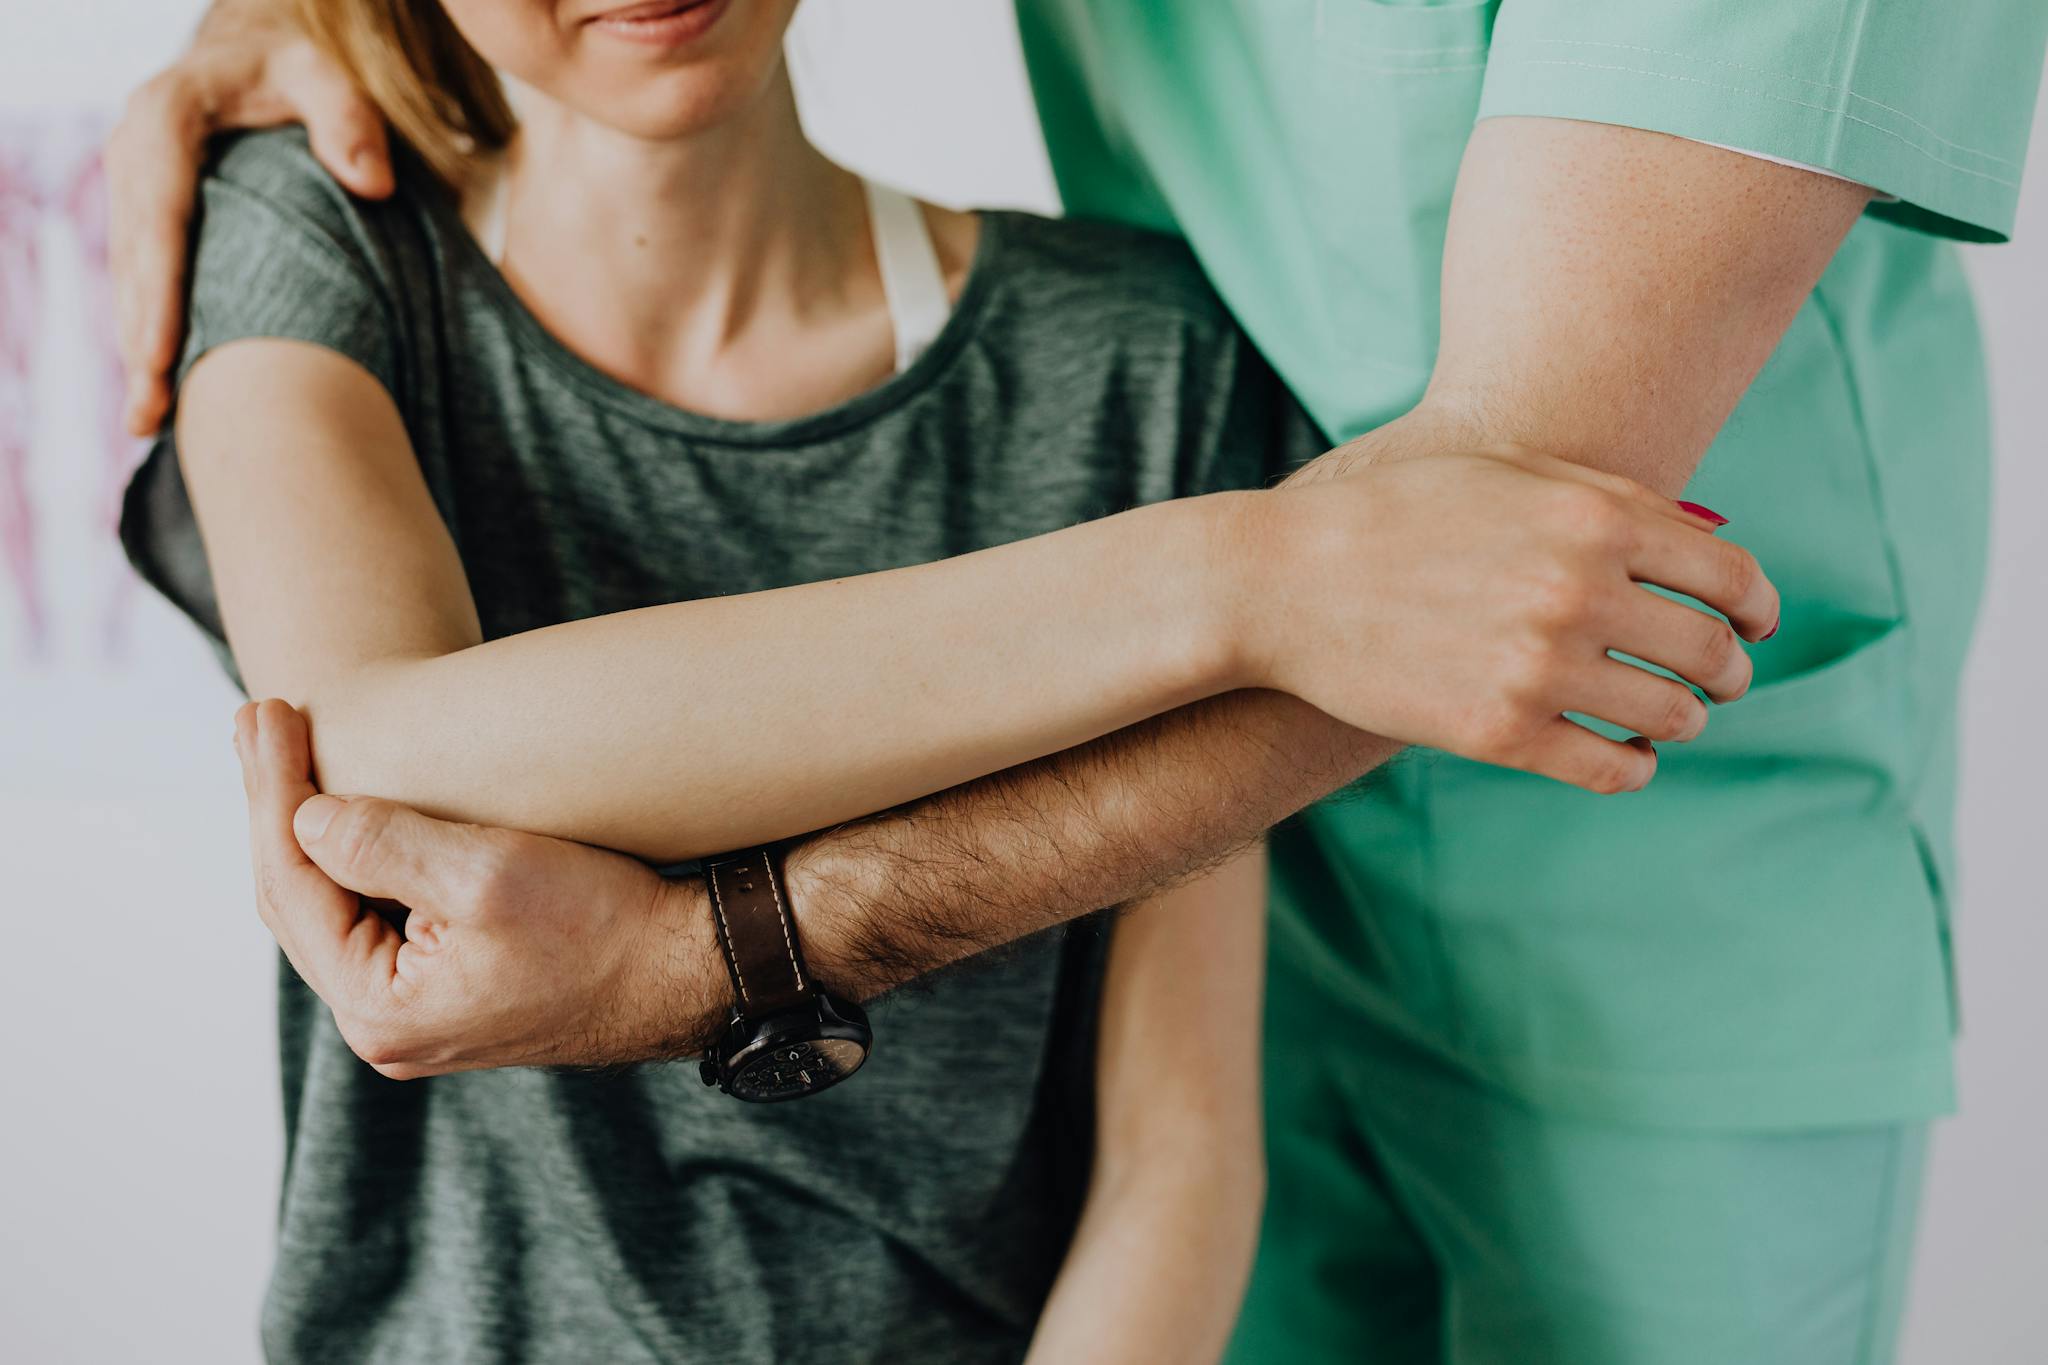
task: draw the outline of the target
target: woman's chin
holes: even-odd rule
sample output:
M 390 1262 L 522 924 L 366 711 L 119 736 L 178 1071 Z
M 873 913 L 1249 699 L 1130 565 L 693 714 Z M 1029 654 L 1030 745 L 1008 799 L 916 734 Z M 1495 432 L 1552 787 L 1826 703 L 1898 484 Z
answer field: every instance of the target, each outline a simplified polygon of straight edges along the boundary
M 555 98 L 582 116 L 638 139 L 649 141 L 673 141 L 687 139 L 724 126 L 742 116 L 757 91 L 732 75 L 714 70 L 684 69 L 651 75 L 641 74 L 606 84 L 603 88 L 572 98 Z

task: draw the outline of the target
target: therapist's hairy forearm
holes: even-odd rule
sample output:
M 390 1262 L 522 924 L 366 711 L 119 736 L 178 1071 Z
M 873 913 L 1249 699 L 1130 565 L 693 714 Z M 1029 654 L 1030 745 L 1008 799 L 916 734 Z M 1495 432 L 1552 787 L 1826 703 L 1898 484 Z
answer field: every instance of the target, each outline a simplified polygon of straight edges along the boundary
M 1682 488 L 1870 197 L 1862 187 L 1651 132 L 1555 120 L 1500 118 L 1479 125 L 1463 162 L 1444 258 L 1441 346 L 1426 398 L 1412 413 L 1333 452 L 1295 476 L 1313 482 L 1351 465 L 1500 443 L 1521 444 L 1638 479 L 1669 494 Z M 1183 709 L 1096 742 L 812 839 L 790 859 L 799 912 L 825 970 L 867 993 L 1044 926 L 1149 892 L 1212 863 L 1275 821 L 1385 758 L 1395 747 L 1341 726 L 1295 700 L 1244 692 Z
M 1426 397 L 1413 414 L 1325 458 L 1324 474 L 1354 462 L 1512 442 L 1637 479 L 1670 495 L 1681 490 L 1871 197 L 1861 186 L 1661 134 L 1563 119 L 1505 118 L 1481 122 L 1467 147 L 1452 208 L 1443 265 L 1441 343 Z
M 805 944 L 822 978 L 867 997 L 941 966 L 1095 910 L 1156 893 L 1220 863 L 1278 821 L 1384 762 L 1399 746 L 1339 723 L 1307 704 L 1273 691 L 1242 691 L 1187 706 L 1092 742 L 812 837 L 789 851 L 788 877 Z

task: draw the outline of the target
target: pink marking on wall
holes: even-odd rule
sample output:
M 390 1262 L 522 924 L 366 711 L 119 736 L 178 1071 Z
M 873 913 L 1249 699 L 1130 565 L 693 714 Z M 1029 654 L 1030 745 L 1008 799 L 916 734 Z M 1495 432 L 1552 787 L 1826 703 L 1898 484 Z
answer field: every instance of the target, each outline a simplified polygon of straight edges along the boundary
M 0 562 L 21 605 L 31 652 L 40 653 L 49 632 L 48 614 L 37 573 L 35 516 L 27 474 L 28 447 L 33 425 L 30 379 L 33 340 L 38 334 L 39 289 L 38 242 L 43 206 L 40 183 L 27 147 L 15 136 L 0 135 Z
M 33 369 L 55 307 L 76 308 L 91 350 L 93 448 L 64 454 L 93 463 L 93 543 L 111 545 L 118 519 L 121 491 L 144 446 L 122 427 L 123 378 L 115 335 L 108 261 L 107 194 L 100 149 L 109 120 L 99 115 L 0 117 L 0 574 L 6 578 L 0 590 L 19 604 L 28 655 L 44 656 L 54 629 L 50 571 L 42 558 L 53 509 L 38 505 L 30 448 L 39 415 Z M 110 555 L 102 568 L 105 581 L 94 588 L 95 632 L 109 656 L 120 654 L 133 577 Z M 53 300 L 44 246 L 53 230 L 74 244 L 82 271 L 83 297 Z

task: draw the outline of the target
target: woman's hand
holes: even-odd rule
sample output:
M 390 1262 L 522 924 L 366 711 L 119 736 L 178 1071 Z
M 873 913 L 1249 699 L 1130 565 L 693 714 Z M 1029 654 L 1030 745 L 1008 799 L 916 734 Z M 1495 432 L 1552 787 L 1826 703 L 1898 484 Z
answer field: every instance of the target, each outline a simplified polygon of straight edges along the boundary
M 1778 595 L 1751 554 L 1712 537 L 1713 523 L 1627 479 L 1524 450 L 1499 448 L 1364 465 L 1333 478 L 1297 480 L 1245 503 L 1251 576 L 1236 609 L 1248 677 L 1306 699 L 1342 721 L 1384 736 L 1548 776 L 1602 793 L 1640 789 L 1656 771 L 1652 740 L 1690 740 L 1705 727 L 1707 710 L 1687 686 L 1608 656 L 1611 649 L 1667 668 L 1721 702 L 1745 693 L 1752 667 L 1737 638 L 1765 639 L 1777 626 Z M 1616 743 L 1563 718 L 1567 711 L 1598 717 L 1643 737 Z M 1727 616 L 1729 622 L 1647 591 L 1646 582 L 1689 595 Z
M 373 103 L 292 22 L 290 5 L 279 0 L 221 0 L 210 11 L 189 52 L 134 92 L 106 147 L 110 206 L 110 235 L 120 351 L 128 376 L 124 421 L 136 436 L 153 435 L 170 405 L 169 375 L 183 330 L 183 279 L 192 213 L 207 139 L 217 131 L 304 121 L 314 153 L 351 193 L 374 198 L 390 194 L 393 184 L 384 124 Z

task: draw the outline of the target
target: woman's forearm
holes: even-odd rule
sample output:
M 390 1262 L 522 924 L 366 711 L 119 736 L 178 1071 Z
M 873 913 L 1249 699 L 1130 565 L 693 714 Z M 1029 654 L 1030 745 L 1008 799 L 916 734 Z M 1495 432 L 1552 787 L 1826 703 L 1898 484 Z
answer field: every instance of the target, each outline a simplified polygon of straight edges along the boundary
M 1262 493 L 1221 494 L 1150 507 L 937 563 L 769 591 L 649 607 L 484 642 L 460 557 L 427 490 L 396 407 L 368 374 L 332 353 L 298 343 L 259 340 L 220 347 L 194 366 L 181 397 L 179 448 L 234 652 L 252 694 L 284 697 L 308 713 L 320 782 L 329 791 L 390 797 L 441 816 L 567 837 L 666 862 L 796 834 L 883 809 L 1080 743 L 1239 684 L 1243 507 Z
M 1213 499 L 1132 513 L 940 563 L 748 595 L 685 602 L 568 623 L 428 657 L 399 657 L 333 673 L 306 697 L 322 780 L 329 790 L 382 795 L 449 817 L 571 838 L 669 861 L 801 833 L 875 811 L 1071 746 L 1231 686 L 1228 643 L 1203 582 L 1218 555 Z
M 1095 1149 L 1087 1198 L 1076 1234 L 1040 1320 L 1028 1359 L 1034 1365 L 1118 1365 L 1131 1361 L 1204 1362 L 1219 1359 L 1238 1312 L 1252 1260 L 1265 1188 L 1259 1076 L 1265 904 L 1265 859 L 1255 847 L 1189 883 L 1128 910 L 1115 925 L 1103 977 L 1096 1052 Z

